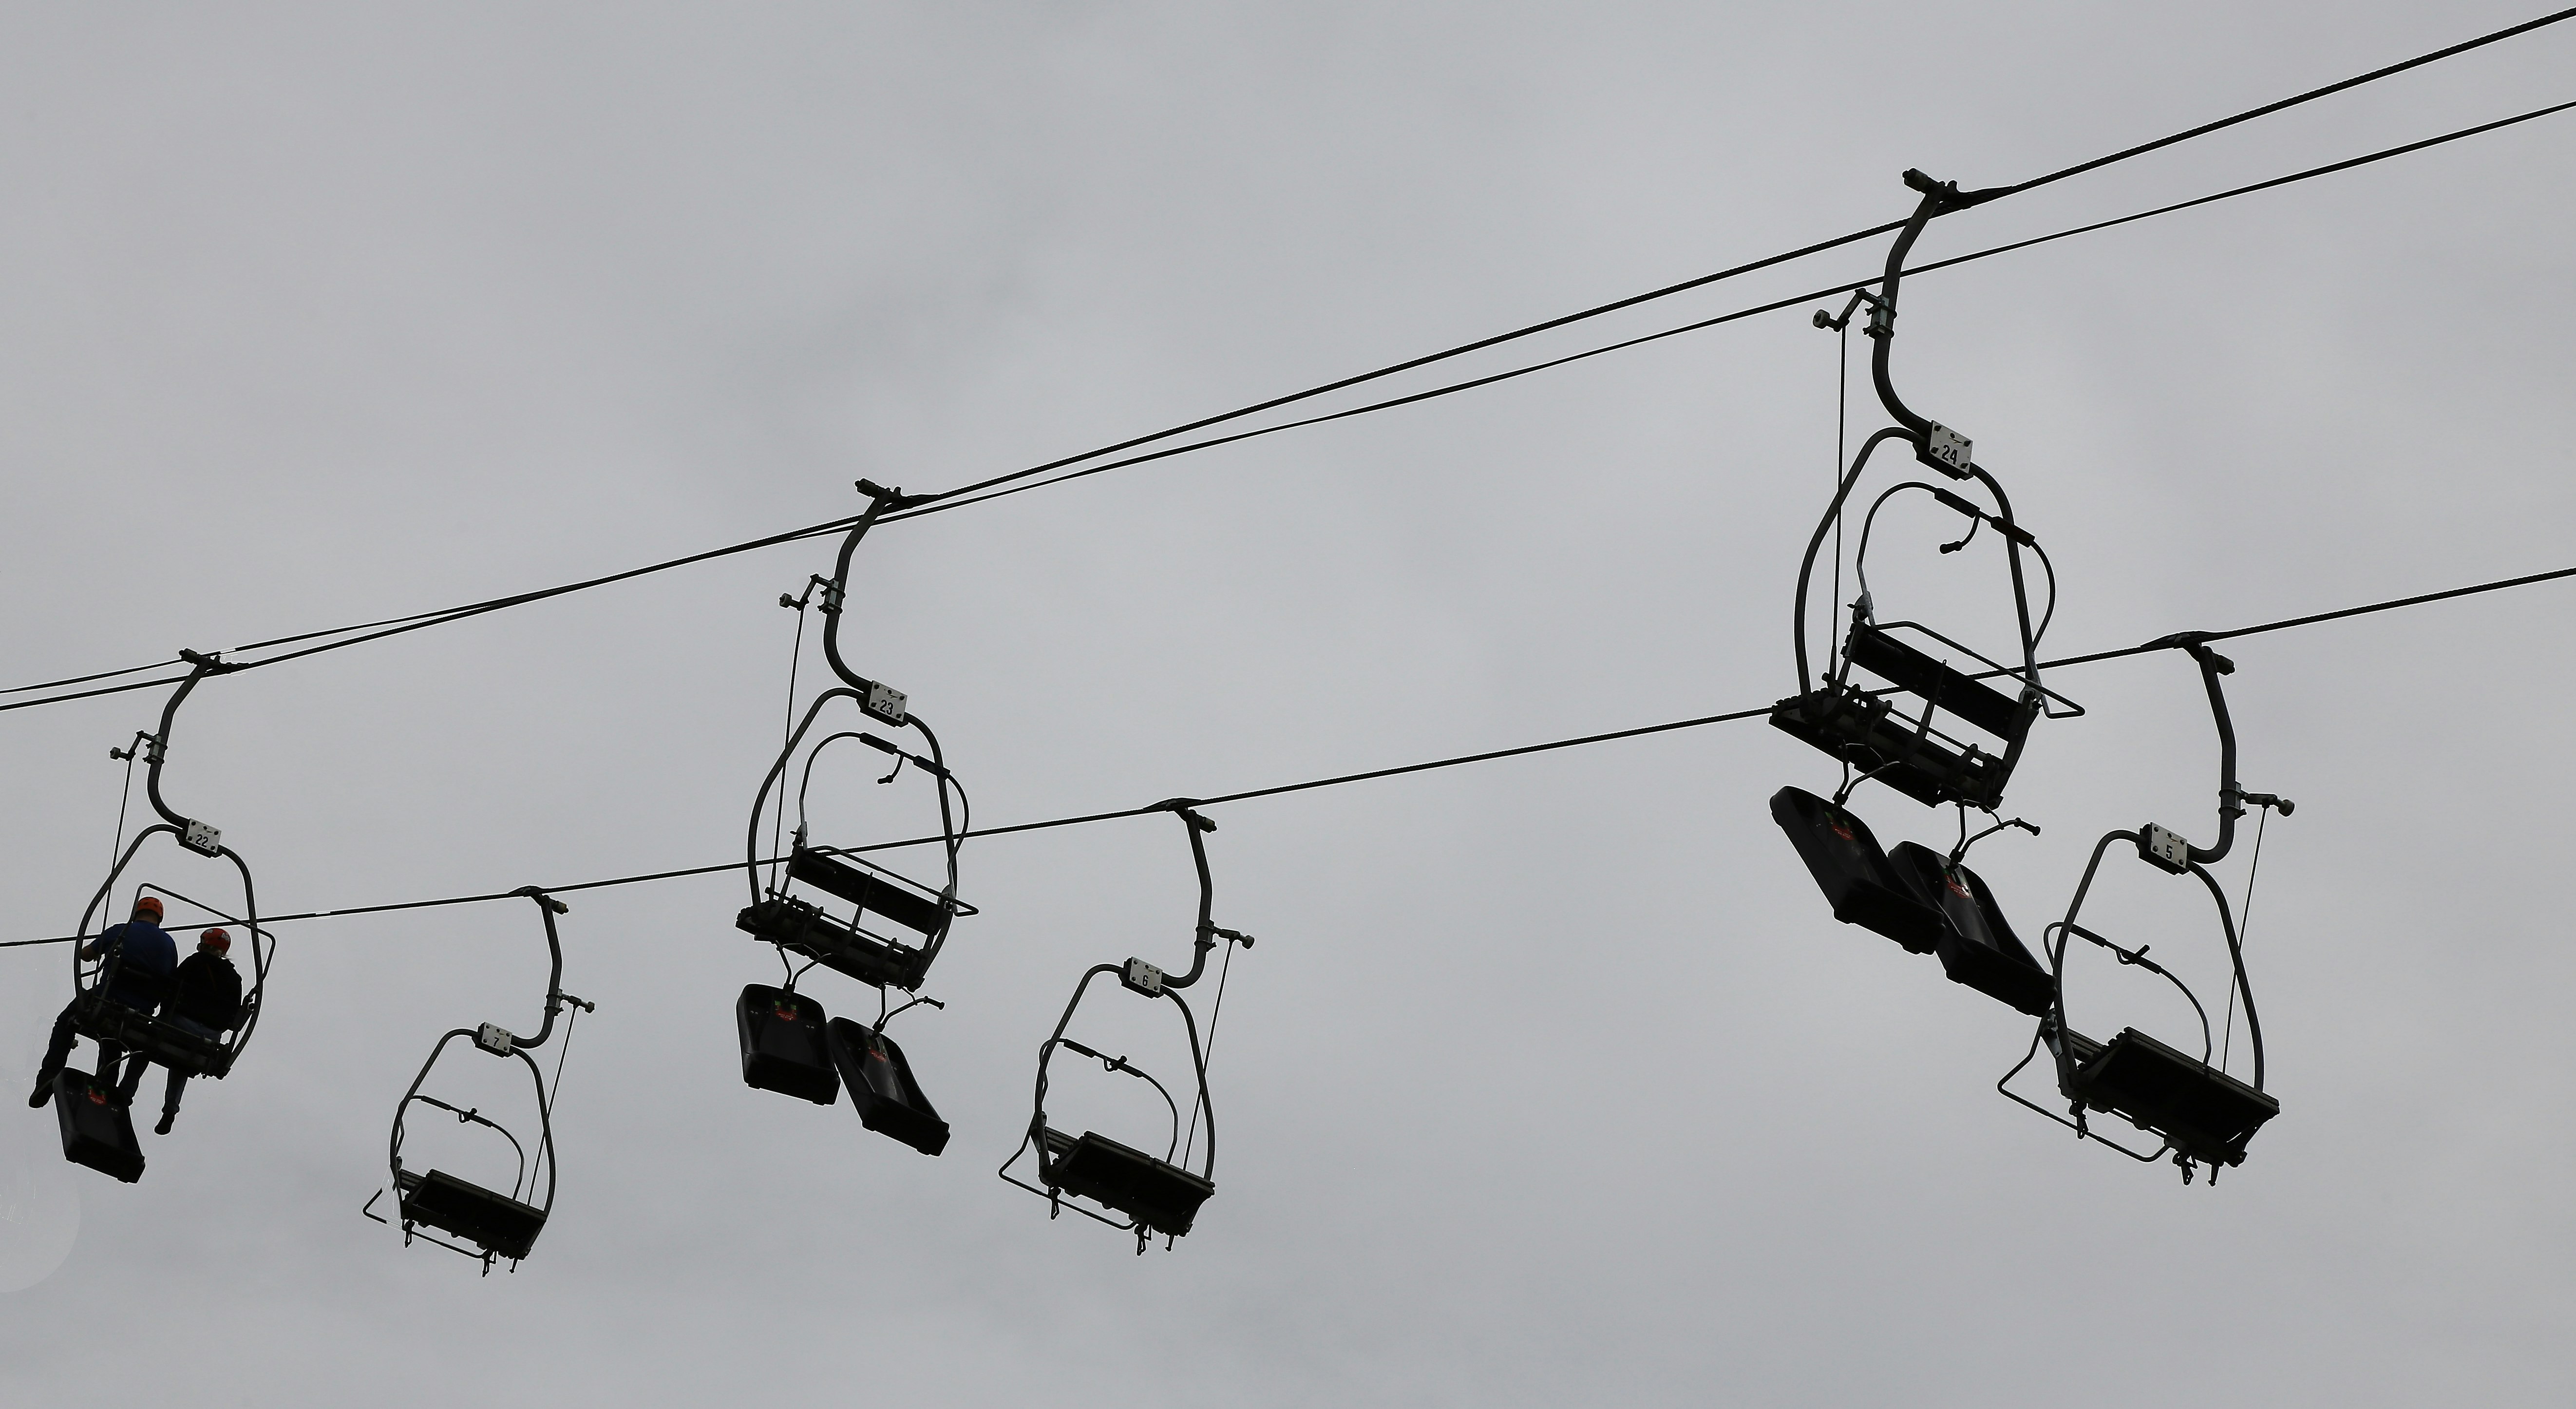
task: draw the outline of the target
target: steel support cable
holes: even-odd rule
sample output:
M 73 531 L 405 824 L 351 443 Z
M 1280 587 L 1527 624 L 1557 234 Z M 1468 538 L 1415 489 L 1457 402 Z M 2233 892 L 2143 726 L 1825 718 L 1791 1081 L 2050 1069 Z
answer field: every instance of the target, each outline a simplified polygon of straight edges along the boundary
M 1491 385 L 1627 349 L 1876 286 L 1885 278 L 1884 273 L 1733 311 L 1483 376 L 1342 410 L 1295 419 L 1084 467 L 1054 478 L 1021 483 L 964 499 L 942 496 L 922 506 L 886 515 L 886 523 L 976 504 L 1097 474 L 1295 429 L 1375 413 Z M 2058 241 L 2328 175 L 2523 123 L 2576 107 L 2571 101 L 2203 196 L 1931 262 L 1907 266 L 1899 276 L 1914 277 Z
M 957 499 L 1002 485 L 1415 369 L 1902 229 L 1909 222 L 1899 220 L 1502 333 L 1122 442 L 946 491 L 930 498 L 937 500 Z M 2031 190 L 2250 121 L 2576 17 L 2576 8 L 2554 13 L 2454 45 L 2018 183 L 1978 194 L 1989 200 Z
M 1032 489 L 1298 428 L 1375 413 L 1503 382 L 1591 358 L 1862 289 L 1882 282 L 1883 274 L 1781 299 L 1484 376 L 1343 410 L 1284 422 L 1080 468 L 1069 474 L 980 493 L 976 491 L 1081 461 L 1083 456 L 931 496 L 917 507 L 882 516 L 887 523 L 997 499 Z M 225 654 L 336 637 L 348 638 L 237 665 L 245 669 L 316 654 L 739 553 L 846 531 L 859 517 L 852 516 L 592 579 L 475 603 L 246 644 Z M 2350 169 L 2527 122 L 2575 107 L 2570 101 L 2237 188 L 1907 268 L 1900 275 L 1912 277 Z M 175 684 L 183 677 L 176 675 L 1 704 L 0 712 Z M 0 690 L 0 694 L 20 694 L 136 674 L 179 662 L 164 662 Z M 1233 418 L 1238 411 L 1091 453 L 1097 456 Z M 1727 275 L 1717 275 L 1522 331 L 1537 331 Z M 1903 227 L 1898 221 L 1851 237 L 1863 238 Z M 1251 409 L 1287 404 L 1312 393 L 1301 393 Z M 1367 374 L 1333 386 L 1356 385 L 1379 374 Z M 1484 347 L 1520 334 L 1508 334 L 1469 347 Z M 1389 371 L 1439 360 L 1437 354 Z
M 1553 751 L 1767 716 L 1771 705 L 1718 714 L 1193 799 L 1192 806 L 1212 806 Z M 2575 577 L 2576 567 L 2556 570 L 2221 631 L 2191 634 L 2193 640 L 2207 642 L 2267 633 Z M 442 907 L 525 897 L 525 889 L 261 917 L 261 925 Z M 1170 810 L 1158 804 L 958 832 L 955 840 L 1007 835 L 1159 814 Z M 541 888 L 550 895 L 743 870 L 745 860 L 727 862 Z M 2168 637 L 2134 646 L 2043 662 L 2042 668 L 2056 669 L 2172 649 L 2176 639 Z M 826 854 L 857 854 L 947 843 L 951 836 L 944 834 L 855 847 L 823 849 Z M 0 949 L 75 942 L 80 936 L 0 941 Z M 775 856 L 749 864 L 766 866 L 789 858 Z

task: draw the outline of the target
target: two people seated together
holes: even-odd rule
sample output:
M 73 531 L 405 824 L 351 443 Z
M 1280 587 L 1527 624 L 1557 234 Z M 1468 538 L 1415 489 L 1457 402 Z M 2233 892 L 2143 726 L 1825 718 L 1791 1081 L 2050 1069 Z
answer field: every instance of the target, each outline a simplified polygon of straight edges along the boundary
M 164 907 L 157 896 L 139 896 L 130 919 L 105 931 L 81 950 L 81 958 L 109 961 L 102 972 L 113 972 L 104 1000 L 160 1020 L 193 1036 L 215 1042 L 242 1020 L 242 979 L 228 957 L 230 937 L 222 927 L 202 931 L 195 952 L 180 962 L 173 939 L 159 927 Z M 57 1017 L 29 1106 L 44 1107 L 76 1041 L 76 1016 L 84 994 Z M 130 1106 L 151 1058 L 135 1054 L 119 1084 L 115 1068 L 127 1056 L 121 1043 L 102 1041 L 97 1075 L 102 1082 L 116 1085 L 120 1103 Z M 163 1109 L 155 1134 L 166 1134 L 172 1129 L 189 1073 L 174 1067 L 168 1072 Z

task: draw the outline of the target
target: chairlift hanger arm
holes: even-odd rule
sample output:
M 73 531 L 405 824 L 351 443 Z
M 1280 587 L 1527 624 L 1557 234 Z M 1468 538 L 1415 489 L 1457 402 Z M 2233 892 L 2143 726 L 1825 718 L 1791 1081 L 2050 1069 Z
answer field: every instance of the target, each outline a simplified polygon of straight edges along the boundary
M 1175 798 L 1154 804 L 1153 809 L 1171 811 L 1183 821 L 1190 844 L 1199 886 L 1199 895 L 1191 966 L 1185 974 L 1175 976 L 1165 973 L 1158 983 L 1162 989 L 1188 988 L 1202 976 L 1207 955 L 1221 939 L 1251 946 L 1254 937 L 1213 925 L 1213 880 L 1204 842 L 1204 834 L 1216 830 L 1216 823 L 1195 810 L 1195 799 Z
M 532 885 L 513 891 L 512 895 L 528 898 L 535 902 L 543 921 L 550 957 L 550 973 L 546 1000 L 541 1025 L 535 1036 L 527 1038 L 512 1037 L 512 1047 L 523 1050 L 542 1046 L 549 1038 L 559 1012 L 568 997 L 560 986 L 563 960 L 555 916 L 568 912 L 568 905 L 547 894 L 542 888 Z
M 165 704 L 157 729 L 149 738 L 147 755 L 147 798 L 158 815 L 184 837 L 191 820 L 177 813 L 166 803 L 161 791 L 161 778 L 176 712 L 202 679 L 209 675 L 229 672 L 240 667 L 222 662 L 218 655 L 183 650 L 178 654 L 193 667 Z
M 838 641 L 850 567 L 858 544 L 883 514 L 923 502 L 924 496 L 910 496 L 897 489 L 890 490 L 864 479 L 857 481 L 858 490 L 870 498 L 870 506 L 853 525 L 838 554 L 834 574 L 824 588 L 822 607 L 825 617 L 823 639 L 825 656 L 835 675 L 865 698 L 868 690 L 875 684 L 851 669 L 843 659 Z
M 2188 650 L 2200 669 L 2220 743 L 2219 836 L 2214 846 L 2189 848 L 2188 861 L 2200 865 L 2217 864 L 2232 850 L 2236 820 L 2243 815 L 2246 802 L 2278 807 L 2286 817 L 2295 810 L 2295 803 L 2272 794 L 2251 794 L 2242 789 L 2237 777 L 2237 742 L 2220 677 L 2234 672 L 2233 661 L 2209 648 L 2207 633 L 2180 633 L 2153 644 Z

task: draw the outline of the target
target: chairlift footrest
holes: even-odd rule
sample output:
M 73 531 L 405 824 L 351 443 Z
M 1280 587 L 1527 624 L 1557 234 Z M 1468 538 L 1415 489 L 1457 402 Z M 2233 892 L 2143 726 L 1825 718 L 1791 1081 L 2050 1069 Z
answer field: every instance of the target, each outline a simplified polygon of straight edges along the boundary
M 1950 980 L 1985 994 L 2029 1016 L 2044 1017 L 2053 1009 L 2055 991 L 2054 978 L 2016 937 L 1983 879 L 1964 866 L 1951 866 L 1942 854 L 1912 842 L 1903 842 L 1889 854 L 1893 868 L 1939 911 L 1944 924 L 1935 950 Z
M 146 1165 L 128 1111 L 112 1085 L 88 1073 L 67 1068 L 55 1075 L 52 1099 L 58 1118 L 65 1158 L 129 1183 L 138 1182 Z
M 836 1102 L 841 1079 L 827 1050 L 825 1033 L 828 1019 L 823 1007 L 808 996 L 756 983 L 745 987 L 736 1005 L 744 1084 L 825 1105 Z
M 940 1155 L 948 1141 L 951 1129 L 927 1100 L 901 1047 L 883 1034 L 845 1018 L 833 1018 L 826 1025 L 826 1043 L 832 1061 L 864 1126 L 931 1156 Z
M 1836 919 L 1871 930 L 1918 954 L 1935 952 L 1943 927 L 1939 913 L 1923 902 L 1898 872 L 1863 821 L 1825 799 L 1794 787 L 1784 787 L 1771 798 L 1770 809 L 1832 906 Z

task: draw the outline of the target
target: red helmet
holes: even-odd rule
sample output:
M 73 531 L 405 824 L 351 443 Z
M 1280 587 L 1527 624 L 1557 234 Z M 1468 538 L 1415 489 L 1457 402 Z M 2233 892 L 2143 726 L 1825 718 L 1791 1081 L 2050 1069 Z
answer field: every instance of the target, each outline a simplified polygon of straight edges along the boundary
M 228 951 L 230 943 L 229 935 L 223 928 L 209 928 L 201 934 L 199 942 L 201 948 L 210 949 L 219 953 Z
M 148 912 L 156 921 L 164 915 L 163 902 L 156 896 L 146 894 L 138 898 L 134 907 L 134 913 L 139 914 Z

